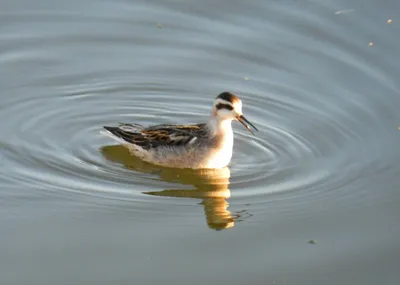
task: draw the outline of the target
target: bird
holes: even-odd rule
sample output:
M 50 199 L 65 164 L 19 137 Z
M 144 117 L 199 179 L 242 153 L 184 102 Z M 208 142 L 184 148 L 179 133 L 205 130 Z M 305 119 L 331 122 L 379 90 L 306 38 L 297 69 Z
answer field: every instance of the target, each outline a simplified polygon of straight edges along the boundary
M 214 169 L 223 168 L 229 165 L 232 157 L 234 137 L 232 127 L 232 121 L 239 121 L 249 131 L 254 135 L 252 128 L 257 131 L 259 130 L 249 121 L 244 116 L 242 110 L 242 102 L 237 95 L 226 91 L 219 94 L 214 101 L 208 122 L 195 124 L 163 124 L 146 127 L 139 124 L 121 123 L 117 126 L 104 126 L 105 131 L 101 131 L 102 134 L 110 137 L 128 148 L 132 154 L 147 162 L 164 167 L 198 169 Z

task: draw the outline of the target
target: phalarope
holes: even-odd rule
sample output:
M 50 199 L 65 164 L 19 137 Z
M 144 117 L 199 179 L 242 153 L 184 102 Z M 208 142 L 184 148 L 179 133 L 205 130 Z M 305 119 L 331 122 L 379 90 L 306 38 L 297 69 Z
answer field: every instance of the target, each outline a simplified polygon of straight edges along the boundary
M 128 124 L 122 123 L 117 127 L 103 126 L 107 130 L 102 132 L 103 134 L 111 137 L 130 149 L 131 152 L 145 161 L 162 166 L 178 168 L 190 168 L 194 169 L 209 168 L 222 168 L 228 165 L 232 157 L 233 141 L 233 133 L 231 123 L 233 120 L 237 120 L 241 123 L 254 135 L 250 126 L 258 131 L 258 129 L 243 116 L 242 109 L 242 102 L 237 96 L 229 92 L 223 92 L 217 96 L 214 102 L 210 118 L 207 123 L 188 125 L 176 125 L 164 124 L 147 127 L 137 124 Z

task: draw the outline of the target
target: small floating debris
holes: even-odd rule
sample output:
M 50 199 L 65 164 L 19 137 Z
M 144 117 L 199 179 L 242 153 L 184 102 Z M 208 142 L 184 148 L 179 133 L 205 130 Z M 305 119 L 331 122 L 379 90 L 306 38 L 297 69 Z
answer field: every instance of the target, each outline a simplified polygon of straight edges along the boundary
M 388 24 L 392 24 L 392 19 L 390 18 L 385 22 Z
M 369 44 L 367 45 L 372 46 L 375 44 L 372 42 L 373 41 L 369 42 Z
M 249 80 L 249 78 L 248 77 L 244 77 L 244 80 Z
M 399 125 L 398 130 L 400 130 L 400 126 Z
M 162 29 L 163 27 L 164 26 L 160 23 L 157 23 L 156 27 L 157 25 L 157 28 Z
M 316 244 L 316 240 L 310 240 L 309 239 L 308 244 L 312 244 L 315 245 Z
M 334 13 L 334 15 L 337 15 L 349 13 L 354 11 L 354 9 L 349 9 L 345 10 L 339 10 Z

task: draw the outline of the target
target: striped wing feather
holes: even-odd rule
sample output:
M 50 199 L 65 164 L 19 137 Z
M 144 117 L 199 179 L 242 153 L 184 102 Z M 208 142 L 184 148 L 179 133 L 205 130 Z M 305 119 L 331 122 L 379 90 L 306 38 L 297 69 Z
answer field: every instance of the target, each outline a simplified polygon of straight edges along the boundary
M 105 126 L 104 128 L 116 136 L 121 138 L 127 142 L 137 145 L 145 149 L 155 148 L 161 146 L 181 146 L 192 143 L 199 138 L 205 135 L 205 124 L 189 125 L 160 125 L 141 129 L 137 127 L 139 125 L 122 124 L 118 127 L 109 127 Z

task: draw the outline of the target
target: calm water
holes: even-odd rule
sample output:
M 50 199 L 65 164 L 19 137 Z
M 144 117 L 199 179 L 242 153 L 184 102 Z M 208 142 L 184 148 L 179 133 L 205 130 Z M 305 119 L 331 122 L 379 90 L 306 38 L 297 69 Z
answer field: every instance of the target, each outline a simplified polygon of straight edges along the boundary
M 65 1 L 2 0 L 0 15 L 0 147 L 0 284 L 297 284 L 400 284 L 400 178 L 400 85 L 399 81 L 400 19 L 400 2 L 395 0 L 375 1 L 353 0 L 287 1 L 182 1 L 77 0 Z M 244 103 L 244 114 L 261 130 L 255 138 L 239 124 L 234 125 L 236 136 L 232 164 L 226 170 L 197 172 L 158 168 L 129 156 L 126 150 L 100 134 L 101 126 L 133 121 L 142 124 L 201 122 L 207 118 L 215 95 L 226 90 L 239 94 Z

